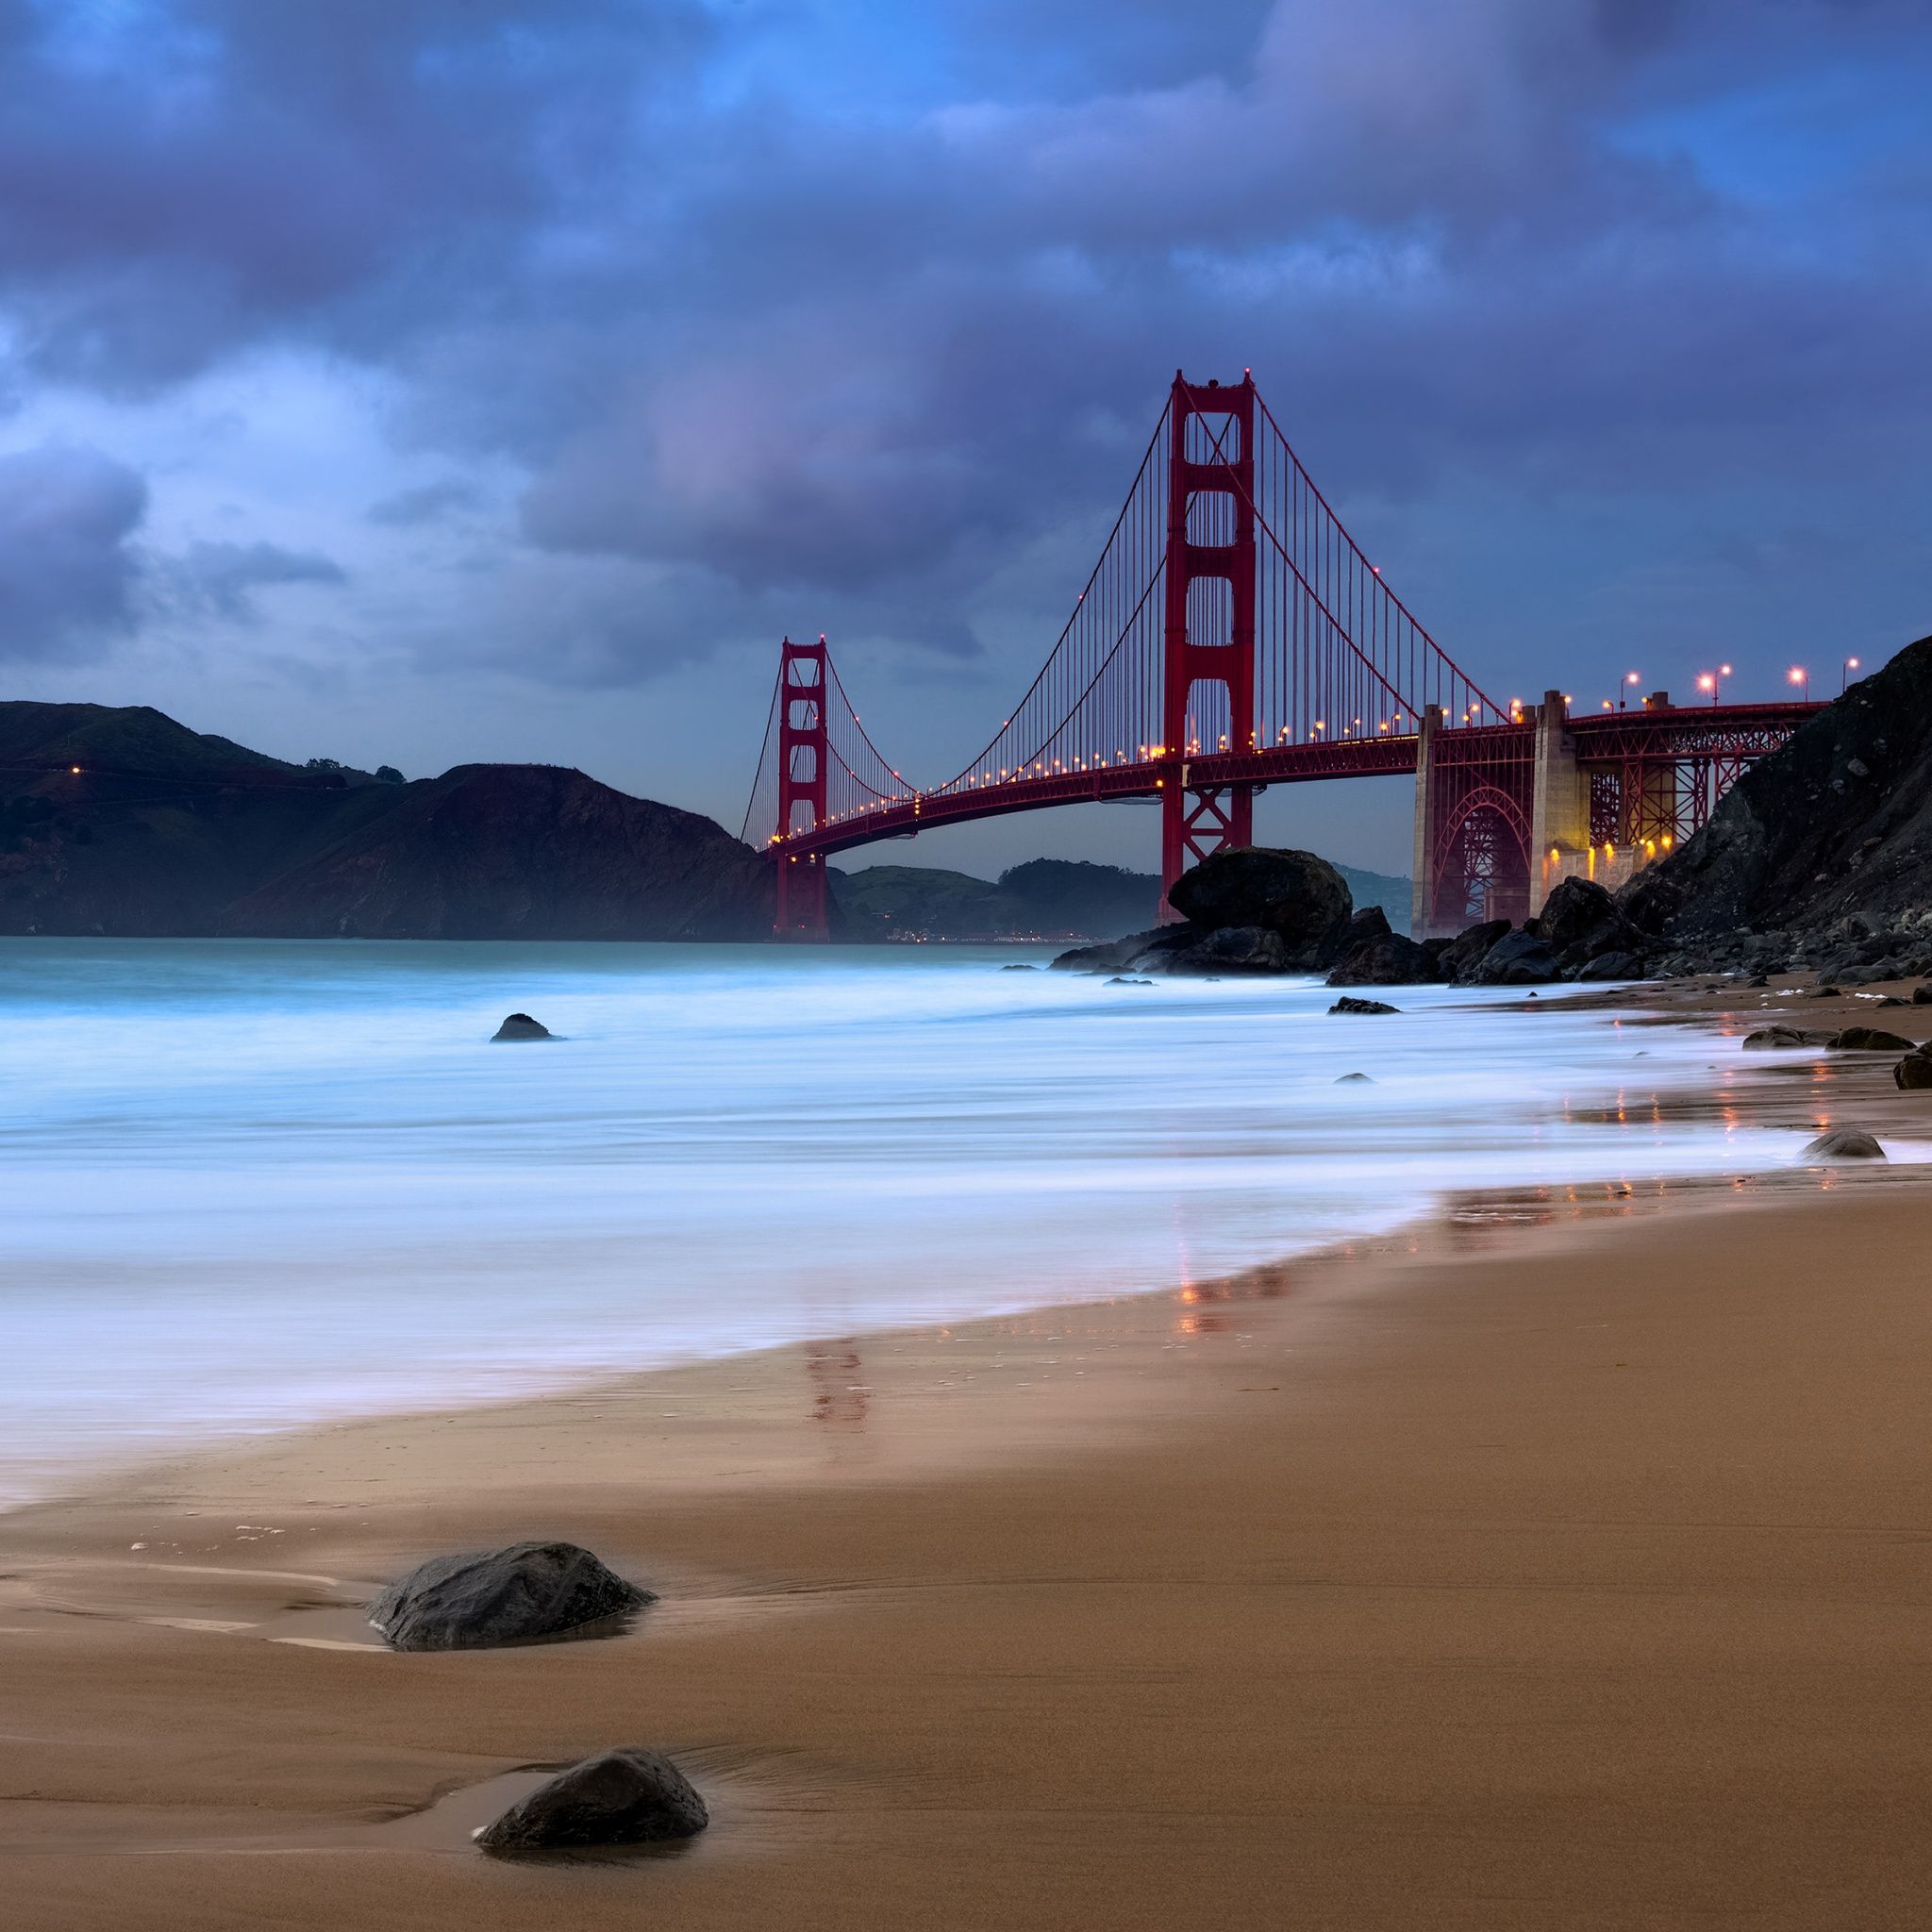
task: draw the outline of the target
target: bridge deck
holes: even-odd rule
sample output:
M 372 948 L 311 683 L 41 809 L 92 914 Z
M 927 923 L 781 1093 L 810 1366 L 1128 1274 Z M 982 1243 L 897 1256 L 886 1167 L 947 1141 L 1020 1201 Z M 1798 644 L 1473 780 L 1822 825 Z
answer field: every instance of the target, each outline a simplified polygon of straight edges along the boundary
M 1173 757 L 914 793 L 845 813 L 813 829 L 771 841 L 774 855 L 823 855 L 950 824 L 1065 805 L 1156 796 L 1171 782 L 1191 791 L 1414 774 L 1419 738 L 1407 732 L 1280 745 L 1182 759 Z M 1642 760 L 1755 757 L 1772 748 L 1823 704 L 1789 703 L 1687 707 L 1578 715 L 1568 722 L 1578 758 L 1586 764 L 1617 764 Z M 1521 723 L 1447 728 L 1439 736 L 1437 756 L 1491 762 L 1531 757 L 1536 726 L 1527 719 Z

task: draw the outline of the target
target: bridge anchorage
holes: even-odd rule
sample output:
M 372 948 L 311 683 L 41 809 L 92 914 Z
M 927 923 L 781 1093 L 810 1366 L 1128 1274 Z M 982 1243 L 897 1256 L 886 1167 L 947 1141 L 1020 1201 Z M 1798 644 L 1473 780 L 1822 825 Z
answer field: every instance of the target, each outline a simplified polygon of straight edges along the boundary
M 977 755 L 943 784 L 914 786 L 874 744 L 844 691 L 826 641 L 785 642 L 743 836 L 759 840 L 776 870 L 774 932 L 799 940 L 827 937 L 826 859 L 835 852 L 942 824 L 1085 801 L 1155 796 L 1161 804 L 1161 899 L 1149 920 L 1173 917 L 1166 890 L 1208 853 L 1253 842 L 1253 796 L 1265 786 L 1400 774 L 1415 776 L 1412 930 L 1418 938 L 1456 932 L 1478 918 L 1531 916 L 1561 877 L 1580 874 L 1614 886 L 1694 830 L 1747 763 L 1782 744 L 1816 704 L 1675 706 L 1659 691 L 1637 709 L 1576 715 L 1559 690 L 1530 706 L 1490 697 L 1431 637 L 1364 555 L 1301 463 L 1253 381 L 1191 383 L 1179 373 L 1101 554 L 1034 681 Z

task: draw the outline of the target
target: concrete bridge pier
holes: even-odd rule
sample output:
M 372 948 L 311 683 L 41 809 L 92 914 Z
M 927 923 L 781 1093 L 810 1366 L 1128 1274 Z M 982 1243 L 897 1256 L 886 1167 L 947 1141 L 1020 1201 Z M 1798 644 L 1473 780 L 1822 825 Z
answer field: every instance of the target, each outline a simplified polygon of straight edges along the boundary
M 1441 706 L 1425 706 L 1419 724 L 1415 779 L 1410 934 L 1417 941 L 1435 936 L 1433 905 L 1437 841 L 1441 805 L 1439 790 L 1435 782 L 1435 741 L 1444 719 Z
M 1537 916 L 1554 887 L 1566 875 L 1591 868 L 1590 781 L 1577 758 L 1574 738 L 1570 735 L 1567 707 L 1561 691 L 1546 691 L 1537 709 L 1529 864 L 1529 916 Z

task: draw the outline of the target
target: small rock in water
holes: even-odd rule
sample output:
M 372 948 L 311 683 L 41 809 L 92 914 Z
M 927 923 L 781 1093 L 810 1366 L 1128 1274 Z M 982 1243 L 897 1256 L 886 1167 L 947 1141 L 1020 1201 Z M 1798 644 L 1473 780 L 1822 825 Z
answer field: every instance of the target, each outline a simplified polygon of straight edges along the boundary
M 493 1041 L 515 1041 L 554 1039 L 548 1028 L 529 1015 L 522 1012 L 513 1012 L 505 1018 L 496 1033 L 491 1037 Z
M 1330 1015 L 1341 1014 L 1377 1015 L 1397 1013 L 1402 1009 L 1383 1002 L 1344 995 L 1327 1009 Z
M 1111 986 L 1151 986 L 1154 982 L 1150 979 L 1142 977 L 1132 977 L 1117 975 L 1108 979 L 1105 984 Z
M 1865 1130 L 1852 1127 L 1838 1127 L 1819 1136 L 1807 1145 L 1803 1152 L 1807 1158 L 1817 1159 L 1887 1159 L 1884 1151 L 1874 1137 Z
M 1361 1072 L 1357 1071 L 1345 1074 L 1338 1077 L 1336 1084 L 1359 1083 L 1374 1084 L 1372 1077 Z
M 706 1829 L 709 1818 L 703 1798 L 671 1761 L 659 1753 L 639 1747 L 618 1747 L 586 1759 L 563 1771 L 473 1836 L 485 1850 L 506 1853 L 646 1843 L 687 1839 Z
M 1020 971 L 1032 972 L 1040 969 L 1033 964 L 1023 962 L 1009 962 L 1002 965 L 1000 970 L 1004 972 L 1016 972 Z
M 529 1541 L 499 1550 L 434 1557 L 386 1589 L 369 1607 L 368 1620 L 396 1650 L 429 1651 L 494 1647 L 541 1641 L 639 1608 L 657 1600 L 654 1594 L 616 1575 L 591 1552 L 566 1542 Z

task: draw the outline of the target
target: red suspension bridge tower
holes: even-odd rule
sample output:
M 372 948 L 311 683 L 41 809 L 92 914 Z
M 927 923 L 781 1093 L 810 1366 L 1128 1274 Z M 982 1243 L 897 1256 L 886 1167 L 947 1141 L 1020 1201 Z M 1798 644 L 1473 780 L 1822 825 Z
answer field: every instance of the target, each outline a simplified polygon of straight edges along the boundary
M 1256 749 L 1256 603 L 1255 392 L 1251 374 L 1236 388 L 1191 384 L 1176 371 L 1169 407 L 1169 470 L 1164 613 L 1164 671 L 1161 748 L 1174 775 L 1162 781 L 1161 901 L 1186 869 L 1217 849 L 1253 844 L 1253 783 L 1195 783 L 1191 763 L 1204 752 L 1196 720 L 1225 716 L 1229 730 L 1206 750 Z M 1196 689 L 1208 687 L 1197 710 Z
M 827 825 L 827 642 L 822 634 L 816 643 L 795 643 L 787 637 L 781 643 L 778 720 L 778 836 L 775 842 L 782 845 Z M 807 841 L 797 850 L 784 850 L 776 864 L 774 933 L 786 937 L 824 940 L 828 930 L 824 854 Z

